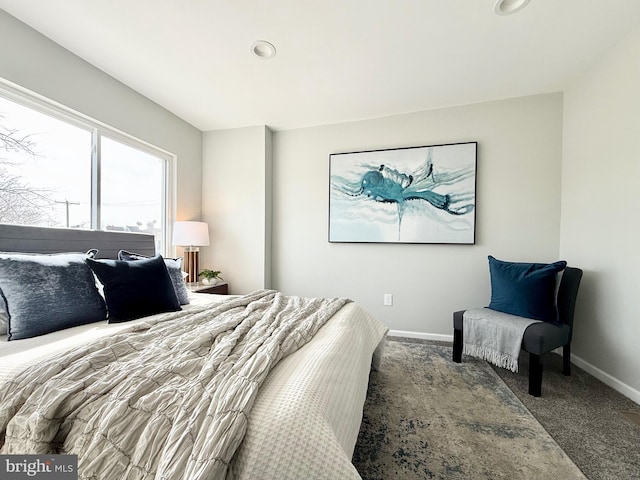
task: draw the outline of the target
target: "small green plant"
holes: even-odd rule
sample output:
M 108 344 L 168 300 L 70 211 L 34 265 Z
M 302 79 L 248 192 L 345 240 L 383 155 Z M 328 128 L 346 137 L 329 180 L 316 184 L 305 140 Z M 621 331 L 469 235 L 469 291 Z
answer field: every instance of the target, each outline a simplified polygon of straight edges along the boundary
M 203 269 L 198 275 L 208 280 L 217 279 L 225 280 L 221 276 L 221 271 L 215 271 L 208 269 Z

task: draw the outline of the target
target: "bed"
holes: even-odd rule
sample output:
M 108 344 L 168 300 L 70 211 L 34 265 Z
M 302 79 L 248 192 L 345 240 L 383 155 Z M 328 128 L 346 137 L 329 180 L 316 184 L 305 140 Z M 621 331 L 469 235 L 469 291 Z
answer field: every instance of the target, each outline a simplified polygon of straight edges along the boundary
M 0 454 L 59 453 L 78 454 L 79 478 L 252 479 L 360 479 L 351 460 L 361 420 L 371 364 L 379 355 L 387 329 L 355 303 L 342 299 L 312 299 L 288 296 L 265 289 L 238 297 L 188 293 L 188 302 L 173 310 L 115 323 L 102 320 L 9 341 L 0 332 Z M 0 251 L 46 253 L 98 250 L 91 262 L 114 266 L 121 263 L 98 258 L 115 258 L 121 250 L 152 257 L 132 263 L 129 269 L 156 262 L 152 235 L 0 226 Z M 12 305 L 18 305 L 11 282 L 0 276 L 0 285 L 10 313 Z M 110 282 L 104 284 L 109 309 Z M 21 336 L 19 325 L 9 331 Z M 24 309 L 34 308 L 27 298 Z M 170 259 L 162 259 L 168 271 Z

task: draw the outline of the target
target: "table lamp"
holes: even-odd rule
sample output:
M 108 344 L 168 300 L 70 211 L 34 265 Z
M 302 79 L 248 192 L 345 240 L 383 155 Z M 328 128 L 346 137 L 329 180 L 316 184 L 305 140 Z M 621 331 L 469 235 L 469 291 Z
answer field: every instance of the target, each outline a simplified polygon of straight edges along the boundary
M 185 279 L 187 283 L 198 283 L 199 246 L 209 246 L 209 240 L 208 224 L 206 222 L 188 221 L 180 221 L 174 222 L 173 229 L 173 245 L 178 246 L 184 246 L 183 270 L 187 275 Z

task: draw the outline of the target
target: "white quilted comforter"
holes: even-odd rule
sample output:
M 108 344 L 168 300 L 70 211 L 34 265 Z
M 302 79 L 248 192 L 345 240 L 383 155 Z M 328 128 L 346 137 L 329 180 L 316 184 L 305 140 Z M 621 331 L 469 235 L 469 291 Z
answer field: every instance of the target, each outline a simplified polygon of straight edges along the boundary
M 2 453 L 42 453 L 56 451 L 78 454 L 80 478 L 127 479 L 147 478 L 170 479 L 275 478 L 319 477 L 326 471 L 326 478 L 359 478 L 349 460 L 360 420 L 371 353 L 387 329 L 345 300 L 311 299 L 285 296 L 271 291 L 263 291 L 210 306 L 200 306 L 133 326 L 130 331 L 105 338 L 21 373 L 0 389 L 0 437 L 3 441 Z M 344 402 L 346 389 L 352 388 L 356 404 L 331 405 L 332 401 Z M 319 329 L 318 340 L 305 345 Z M 269 373 L 279 360 L 288 356 L 273 372 Z M 264 454 L 271 444 L 275 456 Z M 292 440 L 291 452 L 281 450 Z M 288 453 L 295 455 L 297 463 L 287 458 Z M 287 411 L 288 405 L 297 405 L 294 412 Z M 340 389 L 342 395 L 332 396 L 332 391 Z M 255 400 L 257 412 L 249 412 Z M 246 439 L 234 457 L 246 431 Z

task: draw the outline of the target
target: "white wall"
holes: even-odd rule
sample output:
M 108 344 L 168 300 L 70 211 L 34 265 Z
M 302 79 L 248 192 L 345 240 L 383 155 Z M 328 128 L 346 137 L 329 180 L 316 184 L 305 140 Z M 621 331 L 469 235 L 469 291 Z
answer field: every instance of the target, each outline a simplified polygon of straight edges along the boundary
M 0 77 L 48 98 L 172 153 L 177 155 L 176 175 L 177 195 L 177 218 L 181 220 L 198 220 L 201 215 L 201 202 L 200 181 L 202 154 L 202 132 L 161 107 L 73 54 L 0 9 Z
M 222 271 L 222 277 L 229 282 L 231 293 L 239 294 L 270 287 L 271 247 L 271 131 L 263 126 L 205 132 L 204 136 L 202 181 L 203 201 L 203 221 L 209 222 L 211 241 L 210 246 L 202 249 L 200 267 Z
M 562 114 L 562 94 L 549 94 L 314 128 L 273 132 L 273 280 L 275 288 L 290 294 L 313 296 L 350 296 L 394 330 L 444 335 L 452 335 L 452 314 L 454 310 L 487 305 L 490 293 L 487 255 L 491 254 L 500 259 L 543 262 L 557 260 L 559 247 Z M 329 153 L 461 142 L 478 140 L 476 245 L 328 244 Z M 393 293 L 393 307 L 383 307 L 383 293 Z
M 637 29 L 598 61 L 565 92 L 562 185 L 562 205 L 560 253 L 585 270 L 577 308 L 573 348 L 574 355 L 586 363 L 585 367 L 640 403 L 640 311 L 637 297 L 640 292 L 640 256 L 638 252 L 640 233 L 640 57 L 640 29 Z

